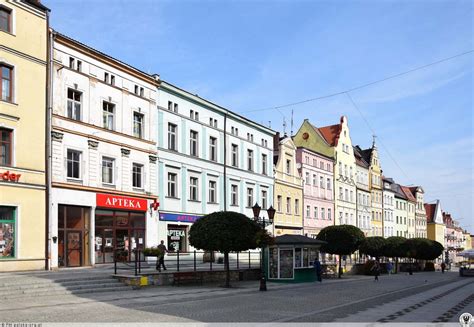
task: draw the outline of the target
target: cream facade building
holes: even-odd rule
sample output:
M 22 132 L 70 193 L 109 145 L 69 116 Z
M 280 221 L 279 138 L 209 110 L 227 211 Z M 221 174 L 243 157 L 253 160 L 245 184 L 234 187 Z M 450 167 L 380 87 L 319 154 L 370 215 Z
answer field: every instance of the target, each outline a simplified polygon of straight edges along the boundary
M 401 186 L 402 189 L 407 198 L 407 238 L 415 238 L 416 233 L 415 218 L 416 199 L 411 192 L 409 188 L 405 186 Z
M 400 185 L 395 183 L 392 184 L 392 189 L 394 193 L 395 211 L 394 209 L 395 221 L 395 236 L 408 237 L 408 213 L 407 209 L 408 205 L 408 200 Z
M 36 1 L 10 1 L 0 0 L 0 166 L 0 271 L 47 269 L 47 243 L 46 234 L 47 230 L 46 211 L 46 159 L 46 111 L 47 105 L 46 90 L 47 86 L 48 36 L 48 9 Z
M 357 196 L 357 227 L 363 231 L 366 236 L 371 236 L 371 193 L 369 187 L 369 164 L 362 158 L 361 150 L 358 146 L 354 146 L 354 154 L 356 161 L 356 174 Z
M 291 137 L 285 136 L 280 138 L 277 132 L 274 143 L 274 158 L 275 168 L 274 173 L 275 181 L 274 192 L 276 213 L 274 219 L 274 235 L 279 236 L 285 234 L 292 234 L 303 235 L 303 182 L 298 170 L 296 157 L 297 155 L 297 149 Z
M 427 222 L 426 213 L 424 205 L 424 189 L 420 186 L 416 186 L 409 188 L 416 200 L 415 215 L 415 237 L 427 238 Z

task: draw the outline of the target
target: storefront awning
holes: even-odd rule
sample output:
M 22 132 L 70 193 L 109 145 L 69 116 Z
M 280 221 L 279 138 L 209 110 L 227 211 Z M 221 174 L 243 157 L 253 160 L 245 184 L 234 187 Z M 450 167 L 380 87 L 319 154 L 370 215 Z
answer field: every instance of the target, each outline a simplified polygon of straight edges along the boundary
M 327 242 L 308 237 L 301 235 L 294 235 L 287 234 L 276 237 L 274 243 L 276 246 L 285 245 L 304 246 L 308 247 L 309 246 L 318 247 L 326 243 Z

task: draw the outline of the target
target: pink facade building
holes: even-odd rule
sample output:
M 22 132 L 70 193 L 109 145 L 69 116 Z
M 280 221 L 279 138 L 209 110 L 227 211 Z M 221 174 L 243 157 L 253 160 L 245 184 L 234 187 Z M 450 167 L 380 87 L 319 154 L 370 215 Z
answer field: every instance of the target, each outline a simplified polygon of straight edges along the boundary
M 334 225 L 334 199 L 333 180 L 334 176 L 333 169 L 333 159 L 316 153 L 300 146 L 297 150 L 296 158 L 299 171 L 303 180 L 304 187 L 303 192 L 303 215 L 304 213 L 303 226 L 304 234 L 310 237 L 315 237 L 319 232 L 323 228 L 330 225 Z

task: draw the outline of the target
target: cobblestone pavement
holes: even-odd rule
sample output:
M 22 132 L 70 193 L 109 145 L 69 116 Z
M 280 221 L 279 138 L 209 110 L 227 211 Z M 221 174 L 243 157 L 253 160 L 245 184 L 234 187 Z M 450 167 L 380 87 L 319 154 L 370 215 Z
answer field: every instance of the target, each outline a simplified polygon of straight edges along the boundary
M 234 284 L 235 288 L 227 289 L 216 286 L 156 287 L 124 292 L 83 295 L 45 296 L 41 298 L 13 300 L 0 303 L 0 320 L 10 322 L 181 322 L 189 321 L 210 322 L 354 322 L 358 321 L 367 322 L 384 321 L 400 311 L 404 313 L 389 322 L 410 321 L 421 321 L 425 322 L 440 321 L 456 322 L 460 313 L 468 311 L 474 313 L 473 302 L 470 298 L 474 289 L 474 279 L 462 278 L 455 273 L 418 273 L 411 276 L 404 274 L 388 276 L 382 275 L 379 282 L 374 282 L 373 278 L 364 276 L 347 276 L 341 280 L 326 280 L 322 283 L 288 284 L 269 283 L 267 292 L 258 292 L 258 282 L 243 282 Z

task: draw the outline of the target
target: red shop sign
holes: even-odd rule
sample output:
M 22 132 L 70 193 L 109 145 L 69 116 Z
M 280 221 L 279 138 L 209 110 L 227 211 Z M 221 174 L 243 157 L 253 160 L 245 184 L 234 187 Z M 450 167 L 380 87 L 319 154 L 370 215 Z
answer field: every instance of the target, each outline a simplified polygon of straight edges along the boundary
M 96 196 L 96 206 L 99 207 L 111 208 L 120 209 L 125 209 L 137 211 L 147 211 L 147 200 L 143 199 L 128 197 L 106 194 L 101 194 L 97 193 Z
M 0 172 L 0 180 L 7 181 L 18 182 L 21 176 L 21 174 L 10 173 L 10 171 L 5 171 L 7 172 Z

